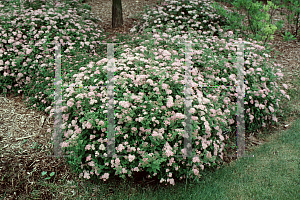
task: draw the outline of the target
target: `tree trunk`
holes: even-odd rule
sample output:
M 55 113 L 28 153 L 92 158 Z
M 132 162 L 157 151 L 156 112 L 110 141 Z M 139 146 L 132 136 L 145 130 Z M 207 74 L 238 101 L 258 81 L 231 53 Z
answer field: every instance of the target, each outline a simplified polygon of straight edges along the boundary
M 123 25 L 122 8 L 121 0 L 113 0 L 112 9 L 112 28 L 121 27 Z

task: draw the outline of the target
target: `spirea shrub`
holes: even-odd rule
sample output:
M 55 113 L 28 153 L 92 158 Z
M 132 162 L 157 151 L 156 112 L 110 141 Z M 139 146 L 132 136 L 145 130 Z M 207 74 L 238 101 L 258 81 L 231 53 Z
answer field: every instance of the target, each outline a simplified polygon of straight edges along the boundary
M 107 78 L 108 62 L 106 58 L 96 62 L 91 62 L 88 66 L 80 68 L 80 73 L 73 76 L 75 85 L 103 86 L 101 89 L 95 87 L 85 88 L 70 87 L 64 90 L 63 117 L 63 132 L 65 140 L 62 145 L 66 153 L 73 156 L 69 161 L 71 165 L 76 166 L 81 176 L 88 179 L 97 177 L 104 180 L 114 175 L 124 178 L 131 177 L 134 171 L 146 171 L 150 177 L 156 176 L 163 182 L 174 184 L 175 178 L 181 179 L 185 177 L 198 179 L 203 169 L 222 163 L 224 146 L 228 136 L 223 134 L 223 130 L 233 129 L 235 123 L 236 111 L 235 107 L 237 94 L 235 87 L 224 87 L 235 85 L 237 71 L 235 42 L 242 42 L 230 38 L 231 32 L 227 33 L 228 37 L 221 39 L 201 35 L 194 31 L 189 34 L 190 41 L 199 44 L 193 46 L 191 68 L 192 106 L 190 110 L 192 117 L 192 157 L 185 157 L 184 138 L 187 137 L 184 132 L 184 101 L 185 72 L 187 68 L 184 64 L 184 48 L 173 49 L 169 48 L 163 49 L 161 43 L 168 41 L 169 47 L 175 47 L 174 43 L 182 42 L 181 38 L 187 38 L 187 34 L 182 37 L 175 34 L 171 30 L 163 33 L 153 29 L 153 33 L 148 35 L 149 40 L 144 41 L 137 49 L 127 48 L 115 62 L 114 77 L 115 148 L 117 154 L 112 157 L 107 157 L 107 90 L 105 86 L 108 82 Z M 280 70 L 271 65 L 267 65 L 266 57 L 259 56 L 265 47 L 256 44 L 252 44 L 245 49 L 245 115 L 246 129 L 265 125 L 270 121 L 276 121 L 276 114 L 280 112 L 279 101 L 285 96 L 285 92 L 279 89 L 277 81 L 282 77 Z

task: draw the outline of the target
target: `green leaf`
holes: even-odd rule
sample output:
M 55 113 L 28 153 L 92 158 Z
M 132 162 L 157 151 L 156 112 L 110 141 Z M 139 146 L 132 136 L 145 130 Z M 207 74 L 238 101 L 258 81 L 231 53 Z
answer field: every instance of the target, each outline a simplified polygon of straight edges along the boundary
M 46 175 L 47 173 L 48 172 L 44 171 L 42 172 L 42 176 Z
M 50 174 L 51 178 L 55 173 L 56 172 L 51 172 Z

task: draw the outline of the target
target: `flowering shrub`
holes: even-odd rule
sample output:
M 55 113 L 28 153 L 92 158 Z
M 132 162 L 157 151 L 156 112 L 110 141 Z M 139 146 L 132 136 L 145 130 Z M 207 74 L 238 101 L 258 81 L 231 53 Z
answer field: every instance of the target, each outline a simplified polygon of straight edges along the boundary
M 3 23 L 0 23 L 0 37 L 1 42 L 0 47 L 0 90 L 6 92 L 7 89 L 19 93 L 23 92 L 28 93 L 27 89 L 32 92 L 32 95 L 45 89 L 44 86 L 36 83 L 42 83 L 48 86 L 52 85 L 54 74 L 53 67 L 55 62 L 54 53 L 54 42 L 69 43 L 70 46 L 67 50 L 65 45 L 61 47 L 62 55 L 62 64 L 65 66 L 64 60 L 75 55 L 75 50 L 83 48 L 90 52 L 93 47 L 92 43 L 101 42 L 100 34 L 102 31 L 89 28 L 96 26 L 89 19 L 82 25 L 78 22 L 80 18 L 78 15 L 79 11 L 74 10 L 72 16 L 68 10 L 72 7 L 66 2 L 50 2 L 45 8 L 44 1 L 24 1 L 23 5 L 18 1 L 9 4 L 18 12 L 11 12 L 6 5 L 0 5 L 3 10 Z M 49 6 L 57 6 L 56 12 L 61 13 L 61 19 L 56 19 L 58 14 L 51 13 L 55 10 Z M 64 73 L 69 73 L 70 70 L 63 67 Z M 46 105 L 46 98 L 41 101 Z M 83 37 L 80 32 L 85 34 Z M 47 91 L 48 95 L 52 92 Z M 62 8 L 67 10 L 58 10 Z M 32 20 L 31 24 L 27 22 Z M 84 11 L 89 13 L 89 10 Z M 100 39 L 98 42 L 96 39 Z
M 192 62 L 198 59 L 204 62 L 195 64 L 191 72 L 192 76 L 193 100 L 191 112 L 193 131 L 192 144 L 194 157 L 184 157 L 184 111 L 184 78 L 185 68 L 180 57 L 184 52 L 182 48 L 177 51 L 169 49 L 162 49 L 157 40 L 165 41 L 172 37 L 171 43 L 179 42 L 179 36 L 172 35 L 172 32 L 161 34 L 155 31 L 141 46 L 131 52 L 129 47 L 121 56 L 125 59 L 118 59 L 114 76 L 115 86 L 114 111 L 116 118 L 115 139 L 116 153 L 125 157 L 107 157 L 106 132 L 107 125 L 105 121 L 107 113 L 106 89 L 98 90 L 93 86 L 89 89 L 77 88 L 68 88 L 64 91 L 65 95 L 64 114 L 64 135 L 66 140 L 63 145 L 69 151 L 78 155 L 73 164 L 80 163 L 81 175 L 88 179 L 93 173 L 105 180 L 109 174 L 114 174 L 124 178 L 127 173 L 129 177 L 135 171 L 147 170 L 151 177 L 157 175 L 160 180 L 174 184 L 174 177 L 181 178 L 190 173 L 192 177 L 200 177 L 199 171 L 204 169 L 205 165 L 214 166 L 223 158 L 224 138 L 222 131 L 235 124 L 235 99 L 236 95 L 234 87 L 199 88 L 200 85 L 236 85 L 236 71 L 233 42 L 229 43 L 224 39 L 214 38 L 216 46 L 208 49 L 209 39 L 200 35 L 195 32 L 189 35 L 195 43 L 200 43 L 201 47 L 195 47 Z M 284 90 L 278 91 L 276 81 L 282 77 L 280 71 L 265 64 L 266 60 L 253 52 L 246 50 L 245 75 L 246 94 L 245 98 L 246 122 L 246 130 L 252 127 L 257 128 L 260 122 L 264 127 L 269 120 L 277 121 L 276 115 L 279 111 L 279 100 L 284 94 Z M 80 68 L 81 73 L 74 75 L 76 84 L 89 85 L 107 85 L 107 59 L 102 59 L 96 63 L 92 62 L 86 67 Z M 254 48 L 247 48 L 248 50 L 263 49 L 263 47 L 253 44 Z M 146 58 L 155 58 L 153 63 Z M 227 60 L 224 55 L 232 55 Z M 183 157 L 173 157 L 173 155 L 182 155 Z
M 152 19 L 144 24 L 144 35 L 133 37 L 123 45 L 116 49 L 114 75 L 114 87 L 115 143 L 116 156 L 108 157 L 107 150 L 107 110 L 108 104 L 106 86 L 109 80 L 107 80 L 108 64 L 105 55 L 83 58 L 78 55 L 71 61 L 66 60 L 70 52 L 74 57 L 76 49 L 92 49 L 94 42 L 100 35 L 90 38 L 76 33 L 75 26 L 81 29 L 82 25 L 68 21 L 73 29 L 62 30 L 68 23 L 62 20 L 56 25 L 52 21 L 49 29 L 41 34 L 46 34 L 44 42 L 53 38 L 57 41 L 77 43 L 67 49 L 62 48 L 62 72 L 65 81 L 79 85 L 92 86 L 88 88 L 62 87 L 63 101 L 63 141 L 62 146 L 67 155 L 72 155 L 68 162 L 86 179 L 107 179 L 115 175 L 125 178 L 132 177 L 133 172 L 146 171 L 150 177 L 157 176 L 161 182 L 175 184 L 175 179 L 190 178 L 200 179 L 203 169 L 218 165 L 222 162 L 226 140 L 230 139 L 228 135 L 223 134 L 224 130 L 235 131 L 236 104 L 237 60 L 235 43 L 242 40 L 236 40 L 232 32 L 225 32 L 220 26 L 214 27 L 214 23 L 219 22 L 216 14 L 206 14 L 209 3 L 192 1 L 189 5 L 178 2 L 165 2 L 158 12 L 153 10 L 154 14 L 162 14 L 162 10 L 168 10 L 173 21 L 154 19 L 145 14 L 144 19 Z M 245 123 L 247 132 L 278 120 L 276 116 L 281 112 L 279 103 L 281 99 L 288 96 L 279 88 L 278 81 L 282 76 L 281 70 L 270 64 L 263 47 L 253 40 L 249 48 L 246 44 L 244 51 L 245 85 Z M 43 108 L 52 117 L 54 113 L 53 89 L 50 77 L 54 77 L 53 58 L 41 61 L 38 48 L 29 49 L 30 43 L 14 49 L 26 48 L 27 61 L 40 60 L 37 65 L 27 65 L 23 63 L 10 64 L 9 59 L 16 57 L 10 50 L 15 48 L 8 43 L 1 50 L 0 56 L 4 61 L 5 67 L 0 68 L 3 82 L 0 86 L 15 90 L 22 89 L 31 97 L 27 99 L 33 107 Z M 185 74 L 186 70 L 183 44 L 182 38 L 192 42 L 191 75 L 192 102 L 190 112 L 192 116 L 192 157 L 185 157 L 184 139 L 188 136 L 184 133 L 185 93 Z M 0 36 L 2 40 L 9 40 L 10 36 L 20 34 L 21 38 L 24 33 L 7 25 L 4 32 Z M 29 38 L 40 38 L 36 34 L 37 30 L 26 27 L 23 31 L 30 31 L 34 33 Z M 191 20 L 187 19 L 188 14 L 199 13 Z M 50 32 L 52 26 L 62 31 Z M 179 25 L 188 20 L 191 26 Z M 39 28 L 46 28 L 45 24 L 39 24 Z M 14 71 L 21 73 L 18 79 Z M 41 56 L 50 57 L 49 53 Z M 8 87 L 15 83 L 15 88 Z M 65 39 L 59 40 L 58 35 Z M 73 17 L 63 15 L 68 19 Z M 69 36 L 63 36 L 67 32 Z M 31 79 L 38 82 L 30 82 Z

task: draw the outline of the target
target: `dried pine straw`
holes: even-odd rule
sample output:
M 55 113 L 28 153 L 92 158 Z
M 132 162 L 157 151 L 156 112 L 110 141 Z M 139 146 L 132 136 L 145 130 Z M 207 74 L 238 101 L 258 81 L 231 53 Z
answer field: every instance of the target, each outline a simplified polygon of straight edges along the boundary
M 50 142 L 51 134 L 47 133 L 47 129 L 53 127 L 54 120 L 49 118 L 47 114 L 42 112 L 28 109 L 21 99 L 24 95 L 20 95 L 16 97 L 10 96 L 5 97 L 1 94 L 0 99 L 0 175 L 1 179 L 0 186 L 0 194 L 14 194 L 11 198 L 13 199 L 24 194 L 28 194 L 33 191 L 33 186 L 37 187 L 37 183 L 40 178 L 43 171 L 47 171 L 48 175 L 52 172 L 59 172 L 55 178 L 55 183 L 65 178 L 70 179 L 69 169 L 62 158 L 51 157 L 53 145 L 48 142 Z M 41 186 L 38 190 L 45 196 L 45 199 L 52 199 L 53 192 L 49 193 L 49 188 Z M 68 189 L 61 189 L 66 193 Z M 23 144 L 23 140 L 27 140 L 27 142 Z M 40 148 L 35 149 L 37 146 Z

